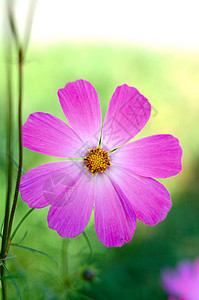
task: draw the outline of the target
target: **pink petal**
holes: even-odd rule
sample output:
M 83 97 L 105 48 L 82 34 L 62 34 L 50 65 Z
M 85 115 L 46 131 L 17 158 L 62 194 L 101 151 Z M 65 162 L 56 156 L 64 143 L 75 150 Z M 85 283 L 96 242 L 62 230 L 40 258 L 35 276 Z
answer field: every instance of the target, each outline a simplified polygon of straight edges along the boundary
M 111 160 L 113 165 L 119 166 L 134 173 L 142 176 L 160 178 L 164 178 L 176 175 L 182 170 L 181 157 L 182 159 L 182 150 L 179 144 L 179 140 L 171 135 L 165 134 L 157 135 L 151 136 L 138 140 L 132 142 L 120 148 L 116 151 L 111 154 Z
M 101 132 L 101 114 L 100 105 L 99 101 L 98 96 L 93 86 L 88 82 L 84 80 L 78 80 L 74 82 L 68 83 L 63 89 L 59 89 L 58 94 L 59 99 L 64 113 L 68 121 L 71 126 L 75 131 L 84 141 L 89 147 L 93 147 L 98 145 Z
M 45 113 L 38 112 L 30 115 L 26 123 L 22 127 L 23 142 L 23 146 L 32 150 L 38 152 L 49 155 L 59 157 L 71 158 L 82 157 L 87 151 L 82 140 L 78 136 L 68 125 L 59 119 L 52 115 Z
M 64 207 L 59 207 L 51 206 L 48 215 L 48 222 L 49 228 L 57 231 L 60 236 L 65 237 L 74 237 L 82 233 L 87 225 L 90 219 L 92 213 L 94 201 L 95 193 L 95 178 L 91 176 L 86 177 L 84 172 L 83 174 L 76 183 L 73 188 L 73 192 L 71 194 L 70 201 L 68 201 Z
M 136 217 L 133 209 L 129 202 L 123 193 L 119 186 L 113 186 L 108 176 L 104 173 L 105 174 L 98 174 L 96 181 L 96 193 L 94 214 L 95 220 L 95 227 L 97 235 L 100 241 L 107 247 L 117 247 L 122 246 L 125 242 L 129 242 L 132 238 L 136 227 Z
M 103 126 L 102 141 L 102 146 L 108 150 L 112 150 L 120 146 L 128 141 L 134 137 L 144 127 L 148 120 L 150 116 L 151 112 L 151 106 L 147 99 L 142 95 L 140 94 L 138 90 L 133 87 L 129 87 L 128 85 L 124 84 L 124 85 L 117 87 L 110 101 Z
M 180 262 L 175 270 L 169 268 L 164 270 L 162 274 L 162 284 L 165 290 L 170 293 L 182 298 L 179 299 L 188 299 L 192 300 L 197 299 L 199 298 L 199 286 L 198 284 L 199 276 L 197 268 L 197 260 L 194 262 L 186 261 L 182 261 Z
M 31 207 L 42 208 L 51 205 L 58 207 L 63 207 L 69 202 L 73 201 L 74 194 L 72 190 L 76 190 L 76 184 L 84 174 L 87 174 L 82 161 L 61 161 L 42 165 L 35 168 L 29 171 L 22 177 L 20 185 L 21 198 L 25 202 Z
M 150 178 L 138 176 L 125 170 L 112 166 L 109 170 L 108 174 L 112 182 L 118 184 L 127 198 L 131 204 L 135 212 L 137 218 L 146 224 L 154 225 L 163 220 L 166 216 L 171 207 L 171 201 L 169 193 L 163 185 L 155 180 Z

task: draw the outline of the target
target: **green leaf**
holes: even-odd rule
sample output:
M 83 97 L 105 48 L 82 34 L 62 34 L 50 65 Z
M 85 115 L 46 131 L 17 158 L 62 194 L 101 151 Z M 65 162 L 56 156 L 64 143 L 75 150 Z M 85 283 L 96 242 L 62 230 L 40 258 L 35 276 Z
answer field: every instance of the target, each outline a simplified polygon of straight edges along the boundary
M 115 151 L 121 147 L 117 147 L 119 148 L 116 148 L 108 152 L 109 154 Z
M 3 261 L 15 258 L 17 256 L 11 256 L 1 259 L 0 258 L 0 262 Z
M 10 276 L 5 276 L 0 279 L 1 281 L 9 279 L 11 279 Z M 12 275 L 13 279 L 14 278 L 24 277 L 22 275 Z
M 28 233 L 28 232 L 27 230 L 21 239 L 17 244 L 21 244 L 25 239 Z
M 17 291 L 20 298 L 22 300 L 22 296 L 17 284 L 15 280 L 14 279 L 14 278 L 7 268 L 5 264 L 1 261 L 2 262 L 0 262 L 3 267 L 7 273 L 9 278 L 10 278 Z
M 18 163 L 12 155 L 11 158 L 11 159 L 16 167 L 17 167 L 17 170 L 19 168 L 19 164 Z M 23 176 L 25 173 L 22 167 L 21 172 Z M 8 153 L 7 156 L 9 157 Z
M 57 262 L 54 257 L 53 257 L 50 255 L 42 251 L 32 248 L 22 245 L 20 245 L 16 243 L 12 243 L 11 245 L 17 247 L 22 248 L 26 250 L 31 251 L 31 252 L 41 254 L 46 256 L 50 258 L 56 262 L 57 265 Z
M 93 259 L 93 250 L 92 245 L 88 236 L 85 231 L 82 232 L 84 239 L 85 237 L 85 239 L 90 251 L 90 258 L 92 262 Z
M 10 239 L 12 240 L 16 234 L 18 230 L 24 221 L 30 214 L 31 213 L 35 210 L 35 208 L 31 208 L 24 216 L 16 227 L 12 234 L 11 233 L 11 238 Z

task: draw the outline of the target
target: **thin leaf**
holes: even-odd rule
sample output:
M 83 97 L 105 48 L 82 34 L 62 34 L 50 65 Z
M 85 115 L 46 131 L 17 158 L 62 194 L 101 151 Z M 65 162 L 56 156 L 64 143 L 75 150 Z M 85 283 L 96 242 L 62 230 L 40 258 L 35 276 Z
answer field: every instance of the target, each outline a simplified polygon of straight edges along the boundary
M 30 37 L 31 33 L 32 26 L 34 14 L 35 13 L 36 5 L 37 4 L 36 1 L 32 0 L 31 2 L 30 0 L 29 7 L 27 17 L 26 24 L 25 28 L 24 41 L 23 45 L 24 53 L 26 53 Z
M 17 244 L 21 244 L 25 239 L 28 233 L 28 232 L 27 230 L 22 238 Z
M 32 248 L 22 245 L 20 245 L 16 243 L 12 243 L 11 245 L 17 247 L 22 248 L 26 250 L 31 251 L 31 252 L 41 254 L 46 256 L 50 258 L 56 262 L 57 265 L 57 263 L 55 259 L 55 258 L 48 254 L 42 251 Z
M 19 168 L 19 164 L 18 163 L 12 155 L 11 158 L 11 159 L 16 167 L 17 167 L 17 170 Z M 22 167 L 21 170 L 22 175 L 26 174 L 25 173 Z M 8 153 L 7 156 L 9 157 Z
M 22 300 L 22 296 L 17 284 L 15 280 L 14 279 L 14 278 L 7 268 L 5 264 L 1 261 L 1 264 L 7 273 L 12 282 L 16 289 L 21 300 Z
M 1 259 L 0 260 L 1 261 L 7 260 L 17 257 L 15 256 L 11 256 Z
M 9 24 L 11 29 L 12 35 L 13 33 L 14 40 L 16 44 L 17 50 L 19 46 L 19 42 L 18 31 L 16 26 L 16 22 L 13 10 L 13 6 L 11 2 L 12 1 L 8 1 L 7 10 L 8 8 L 8 16 Z
M 0 279 L 1 281 L 9 279 L 11 279 L 10 276 L 5 276 Z M 24 277 L 22 275 L 12 275 L 13 279 L 14 278 Z
M 82 232 L 84 239 L 85 237 L 85 239 L 90 251 L 90 259 L 93 260 L 93 250 L 92 245 L 88 236 L 85 231 Z
M 117 150 L 118 148 L 119 150 L 119 147 L 114 149 L 110 151 L 108 152 L 111 153 Z
M 19 223 L 13 232 L 11 236 L 11 241 L 13 239 L 17 232 L 20 227 L 24 221 L 30 214 L 31 212 L 35 210 L 35 208 L 31 208 L 24 216 Z

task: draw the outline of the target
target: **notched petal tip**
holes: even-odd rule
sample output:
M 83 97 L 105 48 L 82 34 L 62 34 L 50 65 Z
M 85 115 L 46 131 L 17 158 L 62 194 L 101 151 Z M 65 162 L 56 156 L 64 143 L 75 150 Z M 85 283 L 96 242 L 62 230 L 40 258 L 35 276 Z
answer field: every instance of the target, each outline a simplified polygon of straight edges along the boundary
M 121 247 L 125 244 L 131 242 L 131 241 L 133 237 L 133 235 L 130 239 L 126 240 L 122 239 L 123 240 L 118 239 L 114 241 L 110 242 L 111 241 L 106 242 L 102 240 L 101 241 L 99 237 L 98 236 L 99 241 L 106 247 L 108 248 L 119 247 L 117 248 Z
M 106 149 L 112 150 L 118 147 L 127 142 L 139 133 L 149 120 L 151 113 L 151 106 L 147 98 L 142 95 L 136 88 L 128 86 L 127 84 L 123 84 L 125 85 L 118 86 L 113 94 L 108 107 L 103 126 L 102 137 L 102 144 Z
M 79 80 L 67 83 L 64 88 L 58 90 L 58 96 L 61 106 L 66 118 L 73 129 L 83 140 L 87 144 L 91 147 L 95 145 L 99 140 L 101 132 L 101 112 L 99 99 L 96 91 L 92 84 L 87 81 L 83 80 Z
M 136 216 L 134 210 L 132 206 L 122 191 L 119 186 L 115 186 L 110 180 L 108 176 L 104 174 L 100 175 L 102 176 L 97 176 L 96 183 L 96 187 L 97 191 L 95 199 L 95 206 L 94 213 L 95 227 L 96 233 L 101 243 L 108 247 L 121 247 L 125 243 L 130 241 L 133 237 L 136 227 Z
M 146 137 L 129 143 L 111 154 L 112 162 L 114 165 L 120 167 L 129 171 L 135 174 L 146 177 L 155 178 L 166 178 L 177 175 L 182 169 L 182 149 L 180 145 L 178 139 L 169 134 L 160 134 Z
M 171 176 L 171 177 L 176 175 L 180 173 L 181 172 L 183 167 L 182 166 L 182 162 L 183 150 L 180 144 L 180 142 L 178 138 L 172 135 L 168 135 L 171 137 L 171 142 L 173 142 L 173 147 L 171 144 L 171 149 L 172 147 L 174 152 L 173 154 L 174 158 L 176 161 L 176 169 Z
M 154 179 L 136 175 L 131 172 L 125 170 L 120 168 L 114 167 L 114 169 L 109 172 L 109 176 L 112 182 L 115 182 L 116 185 L 119 186 L 122 191 L 132 206 L 137 218 L 144 223 L 148 225 L 155 225 L 159 222 L 165 219 L 172 205 L 171 198 L 169 193 L 165 187 L 160 183 Z
M 75 158 L 80 156 L 80 152 L 85 152 L 86 148 L 85 149 L 84 143 L 74 131 L 65 123 L 63 121 L 48 113 L 37 112 L 30 115 L 25 123 L 22 127 L 22 140 L 23 146 L 31 150 L 44 154 L 57 157 L 70 158 Z

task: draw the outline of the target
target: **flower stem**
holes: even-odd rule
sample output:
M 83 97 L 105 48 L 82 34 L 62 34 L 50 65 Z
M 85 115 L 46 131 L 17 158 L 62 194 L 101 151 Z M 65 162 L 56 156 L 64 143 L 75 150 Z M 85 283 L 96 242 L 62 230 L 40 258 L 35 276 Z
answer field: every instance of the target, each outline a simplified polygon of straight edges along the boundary
M 1 267 L 1 277 L 2 281 L 1 279 L 2 291 L 2 299 L 5 300 L 7 299 L 7 293 L 6 284 L 6 280 L 3 280 L 3 278 L 5 275 L 5 270 L 2 264 Z M 4 261 L 6 260 L 3 260 L 4 266 L 6 262 Z
M 84 230 L 82 233 L 82 235 L 83 235 L 88 246 L 90 251 L 90 259 L 92 262 L 93 258 L 93 250 L 92 245 L 88 236 Z
M 62 283 L 62 299 L 67 300 L 68 298 L 68 290 L 70 283 L 69 278 L 69 274 L 68 257 L 68 251 L 69 239 L 67 238 L 63 238 L 62 242 L 61 257 L 61 263 L 62 271 L 61 269 Z
M 62 260 L 61 264 L 62 268 L 62 275 L 63 277 L 68 276 L 68 249 L 69 239 L 67 238 L 63 238 L 62 243 Z
M 23 51 L 21 47 L 19 45 L 18 54 L 18 62 L 19 82 L 19 93 L 18 112 L 18 125 L 19 145 L 19 164 L 15 189 L 14 198 L 11 213 L 9 221 L 8 235 L 8 239 L 9 239 L 9 238 L 11 234 L 12 226 L 15 212 L 18 199 L 19 189 L 20 181 L 22 173 L 23 152 L 22 145 L 22 134 L 21 130 L 22 122 L 22 97 L 23 69 Z M 8 241 L 7 239 L 7 245 L 9 241 L 9 240 Z
M 9 62 L 8 61 L 7 68 L 8 89 L 8 103 L 7 124 L 7 128 L 8 128 L 7 132 L 7 136 L 8 146 L 7 145 L 8 151 L 8 161 L 7 182 L 7 190 L 6 203 L 5 212 L 4 225 L 2 241 L 1 254 L 1 258 L 4 258 L 6 253 L 6 242 L 8 230 L 9 215 L 10 209 L 10 200 L 12 184 L 12 163 L 11 159 L 12 153 L 12 94 L 11 90 L 12 86 L 11 81 L 11 67 Z
M 7 86 L 8 92 L 7 90 L 8 99 L 7 104 L 8 102 L 7 117 L 7 148 L 8 156 L 7 177 L 7 193 L 6 198 L 5 215 L 3 225 L 3 230 L 1 248 L 0 258 L 2 259 L 6 257 L 7 253 L 7 248 L 8 248 L 7 244 L 8 232 L 9 217 L 10 209 L 10 203 L 12 184 L 12 163 L 11 159 L 12 153 L 12 81 L 10 59 L 11 49 L 9 44 L 8 43 L 7 52 Z M 6 280 L 1 280 L 2 287 L 2 296 L 3 300 L 7 300 L 6 285 Z M 2 264 L 1 266 L 1 279 L 4 277 L 5 270 Z M 6 263 L 3 259 L 3 263 L 5 264 Z

